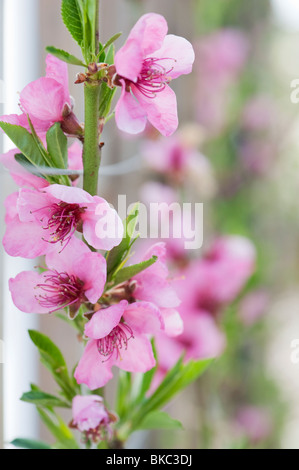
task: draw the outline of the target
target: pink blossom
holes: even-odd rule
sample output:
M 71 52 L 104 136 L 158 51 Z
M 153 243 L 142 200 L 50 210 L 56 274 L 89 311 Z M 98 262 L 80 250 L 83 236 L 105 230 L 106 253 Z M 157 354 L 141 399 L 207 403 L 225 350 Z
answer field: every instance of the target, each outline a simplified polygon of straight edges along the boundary
M 255 290 L 247 294 L 242 300 L 240 304 L 239 317 L 244 324 L 248 326 L 255 324 L 259 319 L 264 316 L 267 311 L 267 308 L 269 304 L 269 295 L 265 290 L 259 289 L 260 290 Z
M 182 274 L 190 288 L 186 290 L 184 281 L 176 282 L 176 289 L 184 307 L 192 310 L 200 308 L 215 314 L 224 306 L 228 304 L 234 300 L 254 271 L 255 267 L 255 259 L 256 255 L 254 246 L 249 239 L 239 236 L 225 236 L 217 239 L 203 258 L 199 260 L 194 260 Z
M 9 280 L 9 286 L 14 304 L 22 311 L 28 313 L 51 313 L 68 306 L 74 314 L 81 304 L 88 301 L 95 304 L 101 296 L 103 292 L 106 280 L 106 262 L 103 256 L 99 253 L 91 252 L 85 243 L 73 237 L 62 252 L 58 251 L 57 246 L 52 247 L 52 250 L 47 253 L 46 258 L 46 263 L 48 270 L 40 274 L 34 271 L 24 271 Z
M 47 55 L 46 60 L 46 76 L 38 79 L 28 84 L 20 93 L 20 107 L 24 114 L 18 115 L 14 114 L 0 117 L 0 120 L 6 122 L 24 127 L 30 131 L 27 115 L 28 114 L 37 132 L 43 134 L 56 122 L 61 122 L 65 132 L 69 134 L 74 135 L 82 131 L 77 120 L 72 111 L 72 104 L 69 92 L 68 83 L 68 75 L 67 64 L 51 55 Z
M 17 203 L 18 213 L 13 221 L 8 221 L 6 233 L 4 239 L 4 247 L 10 256 L 21 256 L 29 258 L 44 254 L 51 249 L 51 245 L 59 243 L 63 250 L 77 230 L 82 231 L 87 242 L 96 249 L 109 250 L 121 242 L 123 231 L 123 225 L 115 210 L 111 208 L 105 200 L 97 196 L 92 196 L 80 188 L 54 184 L 45 188 L 41 191 L 23 188 L 19 192 Z M 24 237 L 23 230 L 24 226 L 32 235 L 23 247 L 22 243 Z
M 119 129 L 132 134 L 140 133 L 145 129 L 146 119 L 164 135 L 168 136 L 174 132 L 178 125 L 176 95 L 167 84 L 174 78 L 191 72 L 194 59 L 194 52 L 192 46 L 186 39 L 173 35 L 167 35 L 167 22 L 163 16 L 152 13 L 148 13 L 140 18 L 131 31 L 125 44 L 117 53 L 115 57 L 115 65 L 116 73 L 113 83 L 122 87 L 122 93 L 116 107 L 116 122 Z
M 271 417 L 267 409 L 260 407 L 247 405 L 241 408 L 237 414 L 236 421 L 238 428 L 242 430 L 249 439 L 255 444 L 268 438 L 271 432 L 273 424 Z
M 201 38 L 196 47 L 197 63 L 197 73 L 196 112 L 198 122 L 206 128 L 211 133 L 216 134 L 221 132 L 226 124 L 228 112 L 229 100 L 231 87 L 233 86 L 242 70 L 248 55 L 248 41 L 244 33 L 238 30 L 230 29 L 221 29 Z
M 145 372 L 155 366 L 155 361 L 149 336 L 164 328 L 164 322 L 158 308 L 148 302 L 136 302 L 129 304 L 125 299 L 118 303 L 107 308 L 103 308 L 95 313 L 85 327 L 85 334 L 89 339 L 83 354 L 75 371 L 74 376 L 79 384 L 84 383 L 92 390 L 104 386 L 112 377 L 112 365 L 130 372 Z
M 95 395 L 89 395 L 85 396 L 77 395 L 73 398 L 72 405 L 72 411 L 73 419 L 70 426 L 76 428 L 85 435 L 85 440 L 91 440 L 95 443 L 111 434 L 110 425 L 111 421 L 115 421 L 117 419 L 110 413 L 109 413 L 104 405 L 102 397 Z

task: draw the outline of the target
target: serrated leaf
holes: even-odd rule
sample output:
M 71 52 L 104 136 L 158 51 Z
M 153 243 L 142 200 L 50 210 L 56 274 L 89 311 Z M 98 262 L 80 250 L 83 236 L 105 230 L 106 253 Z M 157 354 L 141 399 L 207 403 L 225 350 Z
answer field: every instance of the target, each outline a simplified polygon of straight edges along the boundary
M 23 438 L 16 438 L 10 443 L 16 447 L 19 447 L 25 449 L 51 449 L 51 447 L 47 444 L 41 441 L 31 439 Z
M 114 284 L 116 285 L 126 281 L 130 279 L 139 273 L 143 271 L 152 265 L 158 260 L 157 256 L 154 256 L 148 260 L 139 263 L 134 265 L 125 267 L 119 270 L 113 279 Z
M 38 406 L 47 407 L 59 407 L 70 408 L 70 405 L 59 398 L 41 391 L 31 391 L 23 394 L 20 400 L 26 402 L 34 404 Z
M 46 51 L 57 58 L 69 64 L 81 66 L 86 67 L 86 64 L 85 64 L 79 59 L 73 55 L 61 49 L 59 49 L 53 46 L 46 46 Z
M 161 411 L 155 411 L 146 415 L 139 425 L 137 429 L 178 429 L 182 430 L 183 428 L 182 423 L 175 419 L 165 412 Z
M 83 30 L 82 19 L 79 6 L 77 0 L 62 0 L 61 12 L 63 21 L 70 33 L 77 43 L 81 46 L 83 39 Z
M 61 128 L 60 123 L 56 122 L 47 132 L 46 137 L 47 145 L 47 149 L 51 157 L 52 162 L 54 167 L 61 169 L 66 169 L 68 162 L 68 156 L 67 139 Z

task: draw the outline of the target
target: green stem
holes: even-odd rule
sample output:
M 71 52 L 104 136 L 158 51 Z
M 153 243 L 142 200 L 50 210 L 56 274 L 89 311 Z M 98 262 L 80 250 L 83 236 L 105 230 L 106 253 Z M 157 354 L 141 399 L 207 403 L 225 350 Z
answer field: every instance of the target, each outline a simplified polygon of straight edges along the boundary
M 98 124 L 99 112 L 99 105 L 100 85 L 96 83 L 94 84 L 86 84 L 84 88 L 85 106 L 85 129 L 83 153 L 83 163 L 84 167 L 83 180 L 83 189 L 90 193 L 92 195 L 96 195 L 98 188 L 98 174 L 101 158 L 101 151 L 99 145 L 99 128 Z

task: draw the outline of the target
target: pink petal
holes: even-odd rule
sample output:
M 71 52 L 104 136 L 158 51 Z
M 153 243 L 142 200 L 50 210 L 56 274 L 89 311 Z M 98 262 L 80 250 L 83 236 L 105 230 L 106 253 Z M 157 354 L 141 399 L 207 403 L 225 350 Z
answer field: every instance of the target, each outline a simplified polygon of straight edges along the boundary
M 49 194 L 58 200 L 71 204 L 77 203 L 78 204 L 90 204 L 94 203 L 94 198 L 87 192 L 80 188 L 72 187 L 56 184 L 52 184 L 43 190 L 48 194 Z
M 40 225 L 42 224 L 43 220 L 47 221 L 48 219 L 49 209 L 54 201 L 53 199 L 43 192 L 38 191 L 24 188 L 20 189 L 17 204 L 19 217 L 22 222 L 36 222 Z
M 7 223 L 7 227 L 2 241 L 5 251 L 11 256 L 18 256 L 30 259 L 33 259 L 46 253 L 49 248 L 49 243 L 43 240 L 44 232 L 40 225 L 30 222 L 20 222 L 19 218 L 17 217 Z
M 176 96 L 173 90 L 167 85 L 163 91 L 158 92 L 155 98 L 148 98 L 144 95 L 133 85 L 131 87 L 133 93 L 146 113 L 149 121 L 162 135 L 169 136 L 176 130 L 178 126 L 177 105 Z
M 41 306 L 38 301 L 36 297 L 37 295 L 45 293 L 40 289 L 35 288 L 39 283 L 43 282 L 43 276 L 33 271 L 24 271 L 20 273 L 15 277 L 9 280 L 9 288 L 11 292 L 12 299 L 17 308 L 26 313 L 49 313 L 49 309 Z
M 27 85 L 22 91 L 20 95 L 20 103 L 24 112 L 40 120 L 52 123 L 62 120 L 62 112 L 65 101 L 65 95 L 63 86 L 54 79 L 43 77 Z
M 125 310 L 124 315 L 123 314 L 125 320 L 132 329 L 139 334 L 153 334 L 162 329 L 164 329 L 164 321 L 159 309 L 153 304 L 149 302 L 135 302 L 128 305 Z
M 49 185 L 49 184 L 45 179 L 32 174 L 24 169 L 14 158 L 15 154 L 19 153 L 18 149 L 14 149 L 4 154 L 0 155 L 0 161 L 10 172 L 12 177 L 16 183 L 20 186 L 27 186 L 32 187 L 37 189 L 45 187 Z
M 84 332 L 86 336 L 92 339 L 98 339 L 103 338 L 109 334 L 119 323 L 121 318 L 128 303 L 127 301 L 123 300 L 118 304 L 114 305 L 107 308 L 104 308 L 98 311 L 93 315 L 91 319 L 85 326 Z
M 91 252 L 85 253 L 80 256 L 77 254 L 73 259 L 73 264 L 71 269 L 71 273 L 75 275 L 82 281 L 84 282 L 84 286 L 85 294 L 88 300 L 92 303 L 96 303 L 102 295 L 106 281 L 106 261 L 104 257 L 99 253 Z
M 61 252 L 61 245 L 57 243 L 51 245 L 46 255 L 46 263 L 49 269 L 56 270 L 59 272 L 66 272 L 69 274 L 75 274 L 73 267 L 75 261 L 81 256 L 90 254 L 90 250 L 84 242 L 73 236 L 66 246 L 65 246 Z M 85 265 L 86 268 L 86 262 Z
M 90 340 L 87 345 L 75 371 L 74 376 L 78 384 L 85 384 L 92 390 L 102 387 L 113 377 L 111 370 L 113 363 L 109 360 L 104 362 L 98 351 L 97 346 L 97 340 Z
M 168 31 L 167 23 L 164 17 L 158 14 L 153 13 L 149 13 L 144 15 L 140 18 L 132 29 L 125 44 L 115 55 L 115 65 L 118 74 L 135 82 L 142 68 L 142 61 L 145 56 L 155 51 L 161 47 L 164 38 Z
M 187 40 L 185 38 L 173 35 L 167 35 L 164 40 L 161 48 L 152 54 L 151 53 L 151 57 L 165 59 L 159 62 L 165 69 L 168 76 L 174 79 L 183 74 L 189 74 L 192 70 L 192 66 L 194 62 L 195 57 L 193 47 L 191 43 Z
M 102 422 L 104 422 L 109 419 L 108 414 L 106 410 L 101 397 L 97 395 L 92 395 L 82 396 L 78 395 L 73 398 L 72 404 L 72 408 L 73 422 L 78 428 L 82 432 L 87 431 L 91 429 L 95 429 Z
M 83 169 L 82 153 L 83 149 L 81 144 L 77 141 L 75 141 L 68 149 L 68 168 L 72 170 L 79 170 Z
M 97 196 L 94 196 L 94 205 L 93 210 L 88 210 L 82 215 L 83 225 L 83 233 L 86 240 L 90 245 L 97 249 L 110 250 L 115 246 L 117 246 L 121 241 L 123 237 L 123 230 L 124 232 L 123 224 L 115 209 L 111 208 L 107 201 Z
M 174 289 L 172 288 L 167 280 L 151 274 L 152 273 L 147 274 L 146 270 L 134 278 L 138 281 L 134 292 L 134 297 L 139 300 L 142 300 L 152 302 L 158 306 L 164 308 L 171 308 L 176 307 L 180 304 L 180 300 L 177 295 Z
M 142 335 L 135 335 L 134 338 L 131 338 L 128 343 L 127 349 L 121 349 L 121 356 L 117 359 L 114 360 L 114 364 L 120 368 L 127 371 L 132 372 L 145 372 L 151 369 L 155 366 L 155 359 L 153 354 L 151 342 L 146 336 Z
M 182 334 L 184 329 L 184 324 L 182 319 L 178 311 L 168 308 L 170 309 L 161 309 L 161 313 L 164 320 L 165 326 L 165 333 L 169 336 L 173 337 L 178 336 Z
M 123 131 L 132 134 L 137 134 L 143 132 L 145 128 L 146 124 L 146 115 L 145 111 L 130 92 L 127 92 L 125 88 L 124 82 L 122 80 L 123 84 L 121 95 L 118 101 L 115 110 L 115 117 L 116 123 L 118 128 Z
M 165 279 L 168 275 L 168 269 L 166 263 L 166 256 L 167 252 L 165 243 L 164 242 L 160 242 L 153 245 L 147 250 L 145 255 L 144 256 L 143 260 L 147 260 L 154 256 L 158 256 L 158 259 L 153 265 L 146 269 L 146 273 L 150 273 Z
M 64 94 L 64 101 L 71 104 L 69 93 L 68 82 L 68 69 L 66 63 L 58 59 L 50 54 L 48 54 L 46 58 L 46 77 L 53 79 L 59 83 L 63 86 Z
M 17 206 L 16 208 L 18 196 L 18 192 L 14 192 L 7 196 L 4 201 L 4 205 L 6 210 L 5 218 L 5 222 L 7 223 L 18 217 Z

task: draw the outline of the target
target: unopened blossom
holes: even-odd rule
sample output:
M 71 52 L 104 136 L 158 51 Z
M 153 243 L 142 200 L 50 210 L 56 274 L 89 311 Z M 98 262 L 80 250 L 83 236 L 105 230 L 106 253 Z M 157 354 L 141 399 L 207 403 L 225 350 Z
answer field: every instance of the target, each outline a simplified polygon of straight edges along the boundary
M 91 390 L 104 386 L 113 376 L 111 369 L 114 365 L 128 372 L 146 372 L 155 366 L 155 361 L 149 336 L 164 328 L 164 322 L 158 308 L 149 302 L 136 302 L 129 304 L 125 299 L 117 304 L 101 309 L 94 313 L 90 321 L 85 325 L 85 336 L 89 339 L 74 375 L 79 384 L 85 383 Z
M 273 420 L 269 411 L 265 407 L 249 405 L 245 405 L 239 409 L 236 418 L 236 422 L 238 433 L 242 432 L 254 445 L 268 438 L 270 435 L 273 428 Z
M 164 17 L 158 14 L 148 13 L 140 18 L 131 31 L 125 44 L 115 55 L 115 73 L 112 84 L 122 86 L 121 96 L 116 106 L 115 113 L 116 123 L 119 129 L 132 134 L 141 133 L 145 128 L 147 119 L 165 136 L 172 134 L 178 126 L 176 95 L 168 85 L 171 80 L 183 74 L 187 74 L 191 72 L 194 59 L 194 52 L 191 44 L 184 38 L 173 35 L 167 35 L 168 26 Z
M 72 414 L 73 418 L 70 426 L 77 429 L 84 434 L 84 441 L 88 441 L 90 440 L 95 443 L 100 440 L 105 439 L 111 435 L 111 430 L 110 426 L 112 422 L 116 421 L 116 417 L 107 411 L 102 398 L 98 395 L 88 395 L 84 396 L 80 395 L 76 395 L 73 399 L 72 404 Z
M 70 135 L 82 134 L 82 130 L 72 110 L 72 103 L 68 86 L 68 73 L 67 64 L 51 55 L 47 55 L 46 60 L 46 76 L 38 79 L 28 84 L 20 93 L 20 107 L 23 113 L 20 115 L 13 114 L 0 117 L 0 121 L 6 122 L 24 127 L 30 131 L 27 115 L 28 115 L 33 124 L 36 131 L 43 134 L 56 122 L 61 122 L 63 130 Z
M 105 200 L 97 196 L 92 196 L 80 188 L 64 186 L 64 185 L 53 184 L 39 191 L 25 188 L 20 189 L 17 201 L 18 213 L 14 221 L 13 228 L 8 221 L 4 246 L 10 256 L 21 256 L 29 258 L 44 254 L 51 249 L 51 245 L 58 244 L 61 250 L 65 249 L 77 230 L 82 232 L 87 242 L 96 249 L 109 250 L 121 242 L 123 231 L 123 225 L 115 210 L 111 208 Z M 32 250 L 28 250 L 29 240 L 26 247 L 22 248 L 23 235 L 22 230 L 24 222 L 32 229 Z
M 9 286 L 14 304 L 22 311 L 26 313 L 51 313 L 68 306 L 73 315 L 75 314 L 82 303 L 88 302 L 95 304 L 101 296 L 103 292 L 106 280 L 106 262 L 103 256 L 99 253 L 91 252 L 85 243 L 74 237 L 68 244 L 62 252 L 58 252 L 58 247 L 54 246 L 51 251 L 46 254 L 46 264 L 48 269 L 40 274 L 35 271 L 24 271 L 9 280 Z

